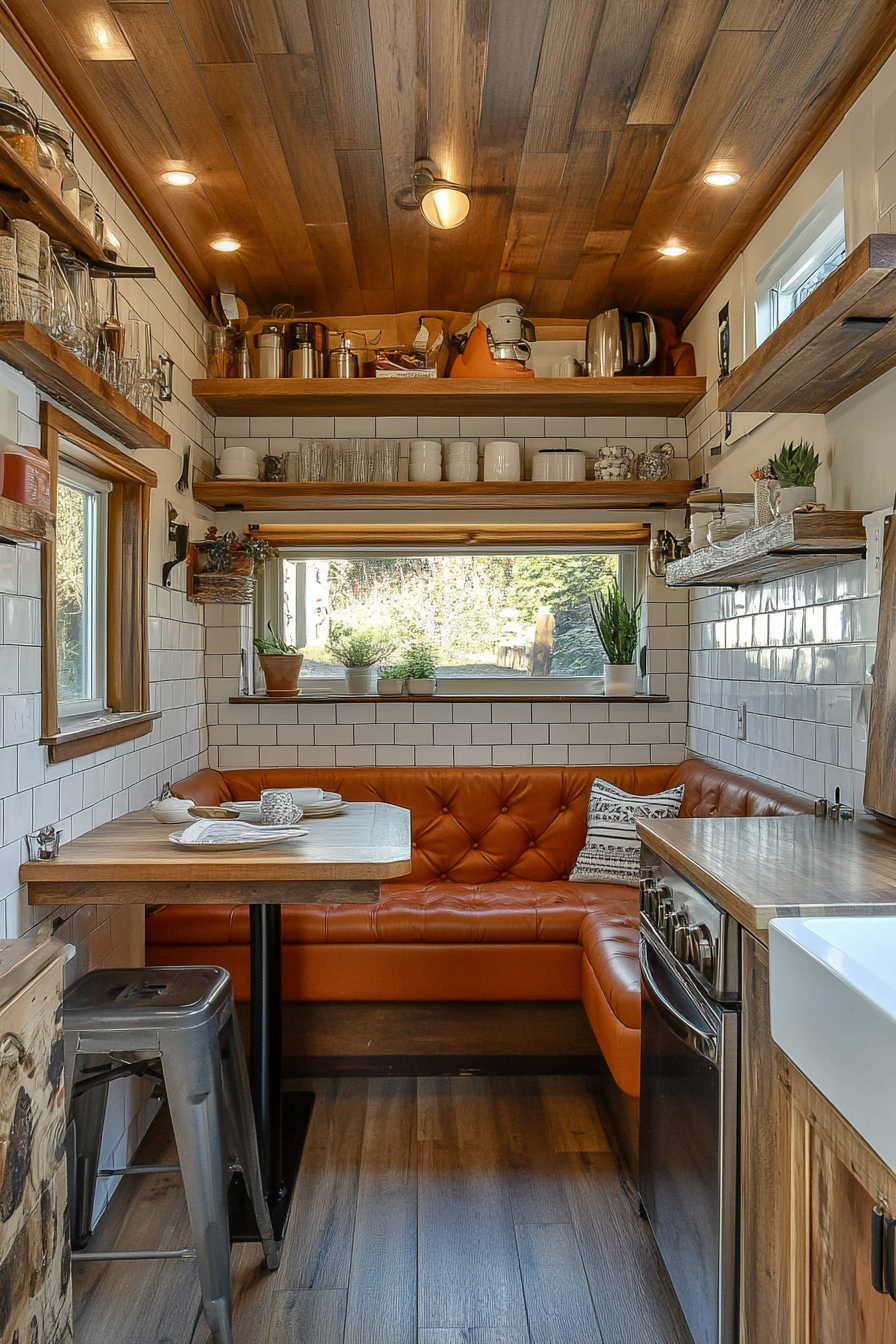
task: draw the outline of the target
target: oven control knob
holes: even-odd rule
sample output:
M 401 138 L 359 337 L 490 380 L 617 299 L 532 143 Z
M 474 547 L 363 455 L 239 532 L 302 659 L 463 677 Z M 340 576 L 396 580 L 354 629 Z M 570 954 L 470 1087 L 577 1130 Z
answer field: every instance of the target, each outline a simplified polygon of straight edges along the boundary
M 712 944 L 708 937 L 699 937 L 697 941 L 697 967 L 707 979 L 713 979 L 714 963 Z
M 657 891 L 656 912 L 653 921 L 661 934 L 665 937 L 667 925 L 673 909 L 673 898 L 671 894 L 660 894 L 664 891 L 668 892 L 668 888 L 662 887 Z
M 673 944 L 673 953 L 678 960 L 684 963 L 695 962 L 696 941 L 700 934 L 700 926 L 689 924 L 685 915 L 683 923 L 676 927 Z
M 664 931 L 665 940 L 668 947 L 678 956 L 676 949 L 680 933 L 687 927 L 687 915 L 683 910 L 669 913 Z
M 640 880 L 640 909 L 649 914 L 652 908 L 651 901 L 655 898 L 656 886 L 655 878 L 649 877 L 645 877 Z

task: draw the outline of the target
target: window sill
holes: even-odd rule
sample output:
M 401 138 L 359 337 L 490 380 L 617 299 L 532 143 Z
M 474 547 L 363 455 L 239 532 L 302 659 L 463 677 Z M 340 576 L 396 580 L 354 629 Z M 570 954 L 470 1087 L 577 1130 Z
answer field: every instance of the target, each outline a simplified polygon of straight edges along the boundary
M 83 756 L 136 738 L 151 733 L 153 721 L 161 718 L 161 711 L 138 711 L 119 713 L 106 713 L 70 719 L 69 726 L 55 734 L 41 737 L 40 743 L 47 746 L 49 763 L 53 764 Z
M 668 703 L 668 695 L 637 694 L 633 695 L 576 694 L 540 694 L 536 692 L 521 694 L 456 694 L 449 692 L 438 692 L 430 696 L 385 696 L 374 694 L 355 696 L 347 694 L 323 694 L 316 691 L 294 696 L 239 695 L 229 697 L 229 702 L 235 704 L 253 703 L 270 705 L 285 704 L 365 703 L 370 702 L 420 704 L 436 702 L 471 703 L 484 702 L 539 703 L 588 703 L 596 701 L 611 703 Z

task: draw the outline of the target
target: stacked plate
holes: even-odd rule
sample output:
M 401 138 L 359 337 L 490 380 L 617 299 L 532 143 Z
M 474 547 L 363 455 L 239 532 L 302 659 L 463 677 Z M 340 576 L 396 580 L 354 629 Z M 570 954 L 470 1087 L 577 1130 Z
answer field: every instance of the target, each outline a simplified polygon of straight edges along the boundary
M 478 442 L 458 440 L 450 442 L 445 450 L 445 477 L 448 481 L 461 482 L 470 482 L 478 480 L 479 454 Z
M 309 789 L 294 788 L 282 790 L 298 797 L 297 801 L 302 809 L 303 819 L 327 817 L 339 815 L 346 808 L 341 794 L 320 790 L 320 800 L 308 799 Z M 237 802 L 229 802 L 223 803 L 223 809 L 243 821 L 261 823 L 261 801 Z
M 409 480 L 415 482 L 440 481 L 442 477 L 442 446 L 440 440 L 419 439 L 410 441 L 409 454 Z
M 315 803 L 302 802 L 303 819 L 317 818 L 335 816 L 344 811 L 345 805 L 341 795 L 337 793 L 324 791 L 322 801 Z

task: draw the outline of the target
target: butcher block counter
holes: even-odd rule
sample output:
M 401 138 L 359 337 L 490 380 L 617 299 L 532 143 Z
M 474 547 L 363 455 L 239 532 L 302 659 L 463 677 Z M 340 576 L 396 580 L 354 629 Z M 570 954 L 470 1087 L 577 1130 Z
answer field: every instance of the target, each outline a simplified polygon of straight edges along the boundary
M 638 833 L 645 844 L 729 912 L 742 927 L 767 944 L 769 922 L 772 918 L 835 915 L 896 915 L 896 828 L 870 819 L 840 822 L 803 815 L 759 818 L 682 818 L 638 824 Z

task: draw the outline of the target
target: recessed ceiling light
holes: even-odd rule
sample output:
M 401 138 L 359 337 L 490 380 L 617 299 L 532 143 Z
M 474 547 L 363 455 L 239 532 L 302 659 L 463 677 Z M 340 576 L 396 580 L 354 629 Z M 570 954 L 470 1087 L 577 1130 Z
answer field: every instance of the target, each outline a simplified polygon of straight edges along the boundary
M 734 184 L 740 180 L 741 174 L 732 171 L 722 170 L 714 170 L 706 173 L 703 177 L 704 183 L 715 186 L 726 186 Z
M 224 237 L 211 242 L 211 247 L 215 250 L 226 253 L 235 252 L 241 248 L 241 243 L 234 239 Z
M 659 249 L 660 254 L 667 257 L 678 257 L 687 253 L 688 249 L 682 246 L 670 244 Z
M 160 176 L 162 181 L 169 185 L 176 186 L 184 186 L 193 184 L 196 180 L 196 175 L 188 171 L 176 170 L 162 173 Z

